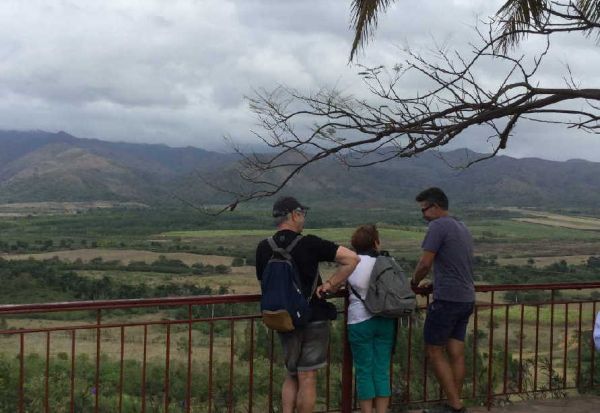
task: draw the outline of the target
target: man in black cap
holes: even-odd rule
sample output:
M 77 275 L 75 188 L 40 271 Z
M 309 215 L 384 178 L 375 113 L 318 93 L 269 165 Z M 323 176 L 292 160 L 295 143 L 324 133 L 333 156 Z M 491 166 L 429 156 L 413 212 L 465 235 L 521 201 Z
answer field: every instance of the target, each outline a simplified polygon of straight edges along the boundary
M 358 256 L 349 249 L 313 235 L 306 235 L 301 238 L 293 249 L 291 255 L 297 267 L 301 282 L 301 288 L 306 298 L 310 297 L 311 317 L 307 325 L 286 333 L 278 333 L 282 344 L 285 363 L 288 372 L 282 387 L 282 399 L 283 413 L 293 413 L 295 408 L 298 413 L 309 413 L 313 411 L 316 400 L 316 370 L 325 366 L 329 339 L 329 324 L 332 309 L 322 297 L 323 293 L 335 292 L 351 274 L 359 261 Z M 273 205 L 273 215 L 278 231 L 272 236 L 278 247 L 285 248 L 300 235 L 304 227 L 306 216 L 309 208 L 301 204 L 294 197 L 281 197 Z M 266 239 L 259 243 L 256 252 L 256 273 L 259 281 L 273 252 Z M 339 265 L 333 275 L 323 283 L 318 270 L 319 262 L 337 262 Z M 314 293 L 312 291 L 315 281 L 318 285 Z

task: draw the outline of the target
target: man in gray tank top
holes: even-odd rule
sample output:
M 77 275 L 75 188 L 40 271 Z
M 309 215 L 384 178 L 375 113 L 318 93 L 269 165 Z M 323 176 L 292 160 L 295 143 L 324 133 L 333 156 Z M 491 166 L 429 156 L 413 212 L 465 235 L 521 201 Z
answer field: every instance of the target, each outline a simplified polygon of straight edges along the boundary
M 424 329 L 424 338 L 427 356 L 437 378 L 448 399 L 447 403 L 424 412 L 467 412 L 460 398 L 465 374 L 464 343 L 469 318 L 473 311 L 475 296 L 473 278 L 473 243 L 471 235 L 464 223 L 448 214 L 448 198 L 440 188 L 430 188 L 417 195 L 416 200 L 420 205 L 423 216 L 429 223 L 428 230 L 422 244 L 423 253 L 417 265 L 411 284 L 415 287 L 420 285 L 433 266 L 433 302 L 428 306 Z

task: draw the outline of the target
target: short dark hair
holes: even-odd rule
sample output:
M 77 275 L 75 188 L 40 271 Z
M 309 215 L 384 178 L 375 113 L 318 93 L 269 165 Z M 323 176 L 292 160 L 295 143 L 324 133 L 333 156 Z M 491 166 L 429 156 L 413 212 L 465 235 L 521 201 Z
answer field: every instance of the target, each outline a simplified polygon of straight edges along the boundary
M 435 187 L 431 187 L 423 191 L 416 196 L 416 202 L 427 202 L 431 204 L 435 204 L 444 210 L 448 210 L 449 204 L 448 198 L 444 192 L 439 188 Z
M 376 242 L 379 242 L 379 234 L 376 225 L 370 224 L 359 226 L 354 232 L 351 239 L 351 244 L 355 250 L 359 253 L 364 252 L 371 250 L 375 247 Z

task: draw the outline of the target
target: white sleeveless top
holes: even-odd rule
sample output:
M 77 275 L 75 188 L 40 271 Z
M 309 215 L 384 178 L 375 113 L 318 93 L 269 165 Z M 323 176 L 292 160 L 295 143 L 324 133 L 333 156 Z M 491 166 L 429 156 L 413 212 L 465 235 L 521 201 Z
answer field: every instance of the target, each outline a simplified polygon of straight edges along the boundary
M 360 259 L 359 263 L 347 281 L 360 295 L 364 299 L 368 290 L 371 273 L 377 258 L 366 255 L 359 255 Z M 356 324 L 374 317 L 366 308 L 360 299 L 349 289 L 348 324 Z

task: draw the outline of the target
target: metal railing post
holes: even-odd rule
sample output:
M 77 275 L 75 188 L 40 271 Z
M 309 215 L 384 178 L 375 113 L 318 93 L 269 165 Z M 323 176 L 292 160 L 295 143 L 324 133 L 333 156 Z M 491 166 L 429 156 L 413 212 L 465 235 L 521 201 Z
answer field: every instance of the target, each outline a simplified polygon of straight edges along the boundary
M 353 393 L 353 389 L 352 358 L 351 351 L 347 335 L 347 327 L 348 311 L 349 299 L 347 294 L 344 298 L 344 315 L 343 320 L 344 324 L 343 329 L 344 329 L 343 338 L 344 343 L 343 354 L 342 377 L 342 389 L 341 412 L 344 413 L 352 413 Z

